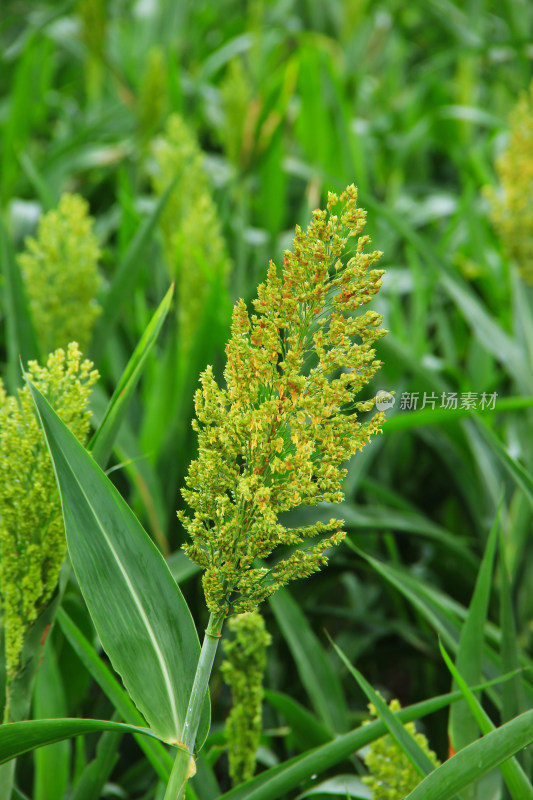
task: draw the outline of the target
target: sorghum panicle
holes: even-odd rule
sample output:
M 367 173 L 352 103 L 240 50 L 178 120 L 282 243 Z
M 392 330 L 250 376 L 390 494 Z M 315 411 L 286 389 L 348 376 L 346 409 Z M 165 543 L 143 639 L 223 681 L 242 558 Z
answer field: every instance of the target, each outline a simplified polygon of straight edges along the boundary
M 29 299 L 32 318 L 43 352 L 48 353 L 59 347 L 66 347 L 70 341 L 77 341 L 83 351 L 89 344 L 94 322 L 102 310 L 95 299 L 101 282 L 98 272 L 100 251 L 93 229 L 94 221 L 88 214 L 88 204 L 80 195 L 64 194 L 61 198 L 57 209 L 47 212 L 40 220 L 36 238 L 28 237 L 25 242 L 26 250 L 17 257 Z
M 17 671 L 25 634 L 47 604 L 57 584 L 60 568 L 66 554 L 66 545 L 61 507 L 51 460 L 43 435 L 35 414 L 33 402 L 28 387 L 21 388 L 16 397 L 7 395 L 0 380 L 0 598 L 5 632 L 6 670 L 9 681 Z M 49 356 L 46 367 L 30 361 L 28 369 L 31 381 L 47 398 L 63 421 L 81 441 L 85 440 L 89 429 L 90 414 L 87 407 L 90 390 L 98 376 L 90 361 L 82 361 L 77 343 L 70 343 L 66 353 L 61 348 Z
M 509 254 L 516 262 L 524 280 L 533 286 L 533 83 L 529 93 L 523 92 L 510 117 L 510 138 L 507 148 L 497 159 L 496 168 L 500 186 L 498 190 L 487 189 L 486 193 L 492 205 L 492 221 Z
M 407 756 L 394 741 L 389 734 L 372 742 L 364 759 L 370 775 L 363 777 L 363 782 L 372 789 L 372 800 L 402 800 L 421 782 L 421 777 Z M 440 763 L 435 753 L 431 750 L 424 734 L 417 732 L 414 722 L 409 722 L 403 726 L 437 767 Z M 399 711 L 401 706 L 398 700 L 394 699 L 388 704 L 391 711 Z M 369 708 L 372 715 L 377 716 L 374 706 L 370 703 Z
M 177 181 L 161 215 L 165 262 L 170 274 L 176 281 L 177 312 L 179 325 L 178 347 L 185 358 L 194 341 L 207 297 L 212 285 L 216 284 L 220 289 L 224 288 L 230 265 L 216 207 L 204 163 L 204 155 L 183 119 L 177 115 L 172 115 L 168 120 L 163 136 L 157 138 L 153 144 L 154 168 L 153 183 L 156 194 L 161 195 L 177 175 Z
M 263 679 L 266 666 L 266 649 L 272 639 L 266 630 L 263 618 L 259 612 L 248 612 L 231 617 L 229 627 L 234 635 L 232 639 L 224 641 L 224 649 L 225 659 L 220 668 L 225 681 L 231 688 L 233 706 L 226 722 L 226 736 L 228 747 L 230 775 L 234 786 L 249 779 L 254 775 L 256 753 L 260 738 L 262 717 Z
M 370 268 L 381 258 L 381 252 L 364 252 L 370 238 L 361 235 L 367 212 L 357 207 L 357 191 L 352 185 L 340 196 L 329 194 L 327 210 L 316 210 L 306 233 L 297 227 L 292 251 L 286 251 L 281 274 L 271 261 L 266 281 L 259 286 L 252 317 L 241 299 L 234 307 L 231 337 L 226 348 L 225 389 L 218 386 L 210 367 L 204 371 L 195 399 L 199 451 L 197 459 L 191 463 L 183 496 L 194 512 L 192 518 L 179 513 L 192 541 L 184 547 L 190 558 L 204 568 L 204 588 L 209 609 L 217 614 L 252 610 L 280 586 L 318 570 L 326 562 L 325 551 L 343 538 L 340 520 L 292 530 L 279 523 L 278 514 L 298 506 L 342 501 L 343 464 L 379 430 L 384 417 L 381 411 L 363 423 L 356 412 L 372 410 L 376 398 L 358 402 L 353 398 L 380 368 L 372 345 L 387 331 L 380 329 L 381 315 L 363 308 L 379 290 L 383 271 Z M 309 537 L 330 533 L 314 546 L 301 548 L 272 566 L 257 565 L 256 559 L 266 559 L 278 545 L 297 546 Z

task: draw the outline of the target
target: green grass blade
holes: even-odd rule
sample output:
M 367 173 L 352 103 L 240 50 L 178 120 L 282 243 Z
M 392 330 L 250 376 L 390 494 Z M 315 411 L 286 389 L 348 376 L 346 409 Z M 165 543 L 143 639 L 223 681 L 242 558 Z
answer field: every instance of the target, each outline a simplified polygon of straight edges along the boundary
M 501 641 L 501 652 L 502 668 L 505 673 L 519 668 L 519 647 L 514 616 L 510 583 L 505 554 L 505 542 L 502 531 L 500 530 L 499 558 L 500 580 L 500 622 L 502 634 Z M 502 693 L 502 721 L 507 721 L 518 715 L 522 710 L 522 689 L 520 680 L 516 679 L 512 682 L 506 684 Z
M 463 748 L 429 775 L 409 794 L 405 800 L 450 800 L 460 791 L 533 742 L 533 710 L 530 710 Z
M 143 264 L 143 253 L 152 236 L 160 216 L 175 185 L 175 179 L 170 184 L 158 200 L 156 205 L 151 214 L 145 219 L 117 267 L 110 287 L 102 303 L 102 313 L 95 330 L 90 353 L 91 358 L 98 363 L 106 345 L 109 336 L 114 324 L 123 305 L 130 296 L 136 283 L 136 279 Z
M 142 372 L 146 359 L 158 336 L 170 308 L 175 284 L 172 284 L 145 330 L 119 381 L 100 424 L 88 446 L 96 462 L 104 469 L 111 454 L 116 436 L 134 390 Z
M 483 734 L 487 734 L 496 729 L 492 722 L 475 696 L 464 677 L 453 663 L 442 644 L 439 642 L 441 654 L 453 678 L 463 695 L 472 715 Z M 514 800 L 533 800 L 533 789 L 519 763 L 514 757 L 500 765 L 500 769 L 511 794 Z M 459 704 L 455 704 L 451 710 L 456 709 Z
M 39 349 L 21 274 L 15 259 L 11 244 L 3 222 L 0 216 L 0 256 L 4 281 L 4 310 L 7 331 L 6 336 L 8 360 L 7 371 L 7 384 L 10 391 L 14 392 L 21 382 L 20 359 L 25 365 L 29 360 L 39 358 Z
M 346 707 L 340 682 L 331 665 L 318 639 L 312 630 L 307 619 L 286 588 L 275 593 L 271 598 L 269 603 L 296 663 L 301 680 L 307 691 L 317 714 L 324 724 L 333 732 L 341 732 L 347 729 Z
M 101 688 L 123 719 L 129 724 L 142 726 L 144 722 L 143 718 L 104 662 L 100 658 L 90 643 L 64 610 L 60 608 L 57 614 L 57 620 L 66 638 L 89 674 Z M 162 744 L 158 741 L 138 736 L 137 742 L 154 768 L 160 779 L 167 782 L 174 761 Z
M 490 533 L 466 619 L 461 632 L 456 662 L 457 669 L 470 686 L 479 683 L 482 677 L 484 633 L 488 610 L 492 580 L 493 568 L 499 528 L 499 509 L 495 521 Z M 454 705 L 450 711 L 449 732 L 452 748 L 457 751 L 478 737 L 478 727 L 465 701 Z
M 272 690 L 265 690 L 265 699 L 267 703 L 281 713 L 290 727 L 293 734 L 300 744 L 301 749 L 306 749 L 323 744 L 331 739 L 331 734 L 326 727 L 317 718 L 298 702 L 284 693 Z
M 70 796 L 70 800 L 98 800 L 102 795 L 102 791 L 119 757 L 117 753 L 118 746 L 123 736 L 122 732 L 112 731 L 106 731 L 101 736 L 96 748 L 96 756 L 84 769 L 73 791 Z
M 533 477 L 514 459 L 509 455 L 501 442 L 495 434 L 479 419 L 477 419 L 477 428 L 492 448 L 507 471 L 517 484 L 524 492 L 533 506 Z
M 390 735 L 405 754 L 419 774 L 423 777 L 435 769 L 435 765 L 413 737 L 398 720 L 387 704 L 358 670 L 353 666 L 340 648 L 328 636 L 335 651 L 368 699 L 375 707 L 378 715 L 385 724 Z
M 42 746 L 48 745 L 81 735 L 108 730 L 140 734 L 158 739 L 155 733 L 147 728 L 121 723 L 92 719 L 55 719 L 53 720 L 32 720 L 11 723 L 0 726 L 0 765 Z
M 483 416 L 493 414 L 495 411 L 487 408 L 483 411 L 477 411 L 465 408 L 450 409 L 442 408 L 426 408 L 405 412 L 399 412 L 387 418 L 382 427 L 384 433 L 409 430 L 416 428 L 430 426 L 439 426 L 459 421 L 466 418 Z M 497 398 L 496 412 L 511 412 L 533 407 L 533 396 L 515 397 Z
M 69 553 L 84 597 L 103 646 L 133 700 L 154 731 L 168 743 L 181 742 L 182 731 L 200 650 L 196 629 L 187 605 L 163 558 L 117 490 L 35 387 L 29 383 L 54 466 L 61 498 Z M 206 735 L 207 717 L 204 713 L 202 736 Z
M 470 289 L 463 285 L 457 276 L 448 272 L 441 274 L 441 284 L 460 309 L 473 334 L 480 342 L 496 359 L 503 360 L 520 387 L 526 393 L 531 393 L 533 386 L 533 381 L 527 371 L 523 369 L 524 353 L 516 342 L 505 332 L 496 319 L 489 314 Z

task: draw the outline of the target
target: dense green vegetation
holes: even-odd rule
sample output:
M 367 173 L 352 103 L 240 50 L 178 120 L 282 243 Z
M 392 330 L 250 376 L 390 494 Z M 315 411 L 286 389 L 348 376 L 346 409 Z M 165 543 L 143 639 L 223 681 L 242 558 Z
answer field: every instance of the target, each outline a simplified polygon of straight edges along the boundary
M 255 778 L 232 791 L 224 727 L 231 710 L 231 691 L 224 681 L 219 648 L 211 681 L 211 728 L 207 735 L 186 795 L 199 800 L 349 796 L 369 799 L 363 748 L 388 730 L 420 779 L 435 766 L 371 688 L 401 702 L 403 719 L 415 719 L 450 776 L 415 789 L 412 798 L 533 798 L 531 744 L 533 609 L 533 290 L 530 284 L 533 229 L 533 107 L 526 97 L 531 79 L 533 6 L 523 0 L 407 3 L 402 0 L 196 0 L 68 0 L 64 3 L 5 0 L 0 21 L 0 200 L 1 204 L 0 367 L 6 392 L 13 396 L 24 381 L 20 366 L 77 340 L 101 375 L 90 396 L 95 435 L 88 446 L 170 565 L 201 637 L 209 619 L 198 569 L 180 548 L 189 540 L 175 512 L 187 509 L 181 491 L 198 443 L 191 426 L 199 375 L 209 363 L 222 380 L 233 304 L 242 297 L 249 307 L 272 259 L 280 269 L 298 223 L 305 229 L 315 208 L 325 208 L 328 194 L 356 184 L 373 248 L 382 251 L 383 285 L 368 307 L 382 315 L 388 334 L 374 344 L 381 367 L 356 400 L 371 400 L 380 389 L 395 395 L 382 430 L 347 465 L 343 503 L 295 508 L 279 518 L 290 529 L 342 517 L 347 538 L 328 552 L 329 566 L 275 593 L 261 608 L 269 635 L 261 736 Z M 80 717 L 146 725 L 112 674 L 115 657 L 94 627 L 75 576 L 66 566 L 55 595 L 45 594 L 17 678 L 12 659 L 0 667 L 0 709 L 5 706 L 3 685 L 12 686 L 8 720 Z M 63 724 L 63 740 L 18 757 L 13 799 L 163 798 L 174 755 L 159 741 L 115 727 L 96 732 Z M 33 446 L 6 449 L 0 431 L 0 535 L 15 501 L 6 452 L 29 460 Z M 192 622 L 184 636 L 188 675 L 194 675 L 195 642 Z M 11 767 L 0 766 L 0 798 L 10 797 Z M 454 685 L 466 698 L 452 705 L 436 699 Z M 7 396 L 0 390 L 0 421 L 11 420 Z M 35 683 L 41 641 L 54 620 Z M 0 569 L 4 622 L 8 574 Z M 364 725 L 371 700 L 381 720 Z M 57 431 L 57 448 L 75 447 Z M 518 752 L 501 770 L 487 768 Z M 488 732 L 513 720 L 500 737 Z M 493 681 L 483 693 L 467 689 Z M 449 741 L 460 754 L 449 761 Z

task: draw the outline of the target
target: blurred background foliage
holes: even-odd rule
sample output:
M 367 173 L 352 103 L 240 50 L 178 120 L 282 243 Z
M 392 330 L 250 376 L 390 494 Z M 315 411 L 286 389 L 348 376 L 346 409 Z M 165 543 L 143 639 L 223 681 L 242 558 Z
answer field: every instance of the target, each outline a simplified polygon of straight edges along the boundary
M 384 365 L 368 396 L 380 389 L 396 392 L 384 431 L 349 464 L 342 515 L 351 540 L 369 559 L 342 545 L 326 570 L 276 596 L 264 613 L 273 641 L 269 649 L 260 768 L 275 764 L 356 725 L 366 714 L 365 701 L 324 638 L 326 628 L 377 689 L 406 705 L 450 689 L 450 679 L 439 653 L 435 630 L 455 649 L 502 490 L 501 527 L 520 651 L 526 659 L 533 637 L 532 499 L 533 291 L 521 277 L 516 252 L 491 222 L 491 197 L 503 198 L 495 160 L 510 146 L 509 117 L 531 82 L 533 6 L 526 0 L 433 0 L 411 3 L 400 0 L 136 0 L 3 1 L 0 29 L 0 196 L 3 219 L 0 352 L 10 392 L 19 380 L 16 358 L 39 356 L 39 341 L 26 335 L 12 298 L 13 264 L 44 213 L 54 209 L 65 192 L 80 194 L 88 202 L 101 255 L 100 313 L 88 352 L 103 377 L 92 398 L 97 423 L 134 347 L 172 279 L 177 286 L 175 307 L 151 356 L 115 448 L 113 478 L 172 565 L 200 627 L 206 617 L 197 572 L 178 552 L 184 535 L 175 515 L 181 485 L 195 446 L 190 424 L 198 373 L 210 362 L 221 375 L 232 304 L 239 296 L 250 302 L 271 258 L 280 264 L 296 223 L 304 225 L 328 193 L 356 183 L 374 246 L 384 252 L 385 283 L 374 305 L 390 332 L 377 346 Z M 111 717 L 113 710 L 57 628 L 53 640 L 55 661 L 42 680 L 63 678 L 62 714 Z M 230 702 L 228 690 L 218 676 L 213 684 L 213 728 L 203 765 L 192 786 L 206 800 L 230 787 L 222 730 Z M 121 742 L 121 759 L 108 778 L 127 797 L 152 797 L 153 772 L 134 742 Z M 501 574 L 496 570 L 484 656 L 484 675 L 496 675 Z M 482 394 L 497 394 L 495 409 L 478 416 L 469 409 L 443 408 L 450 393 L 471 393 L 479 409 Z M 95 754 L 93 738 L 61 748 L 72 777 Z M 425 732 L 441 760 L 447 756 L 446 713 L 428 718 Z M 88 637 L 95 637 L 74 585 L 63 601 Z M 293 512 L 294 525 L 332 516 L 332 507 Z M 402 393 L 418 393 L 418 410 L 400 408 Z M 499 720 L 501 698 L 496 690 L 488 710 Z M 356 757 L 336 770 L 364 772 Z M 511 235 L 527 239 L 533 232 L 513 226 Z M 31 792 L 31 767 L 20 784 Z

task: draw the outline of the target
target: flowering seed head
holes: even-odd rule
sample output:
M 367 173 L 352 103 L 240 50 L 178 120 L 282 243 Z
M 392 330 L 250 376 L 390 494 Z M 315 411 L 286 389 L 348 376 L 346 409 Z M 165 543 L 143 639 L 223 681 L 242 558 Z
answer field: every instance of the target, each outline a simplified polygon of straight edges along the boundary
M 209 609 L 217 613 L 249 611 L 289 580 L 310 575 L 326 562 L 326 550 L 343 539 L 341 520 L 292 530 L 279 523 L 278 514 L 298 506 L 341 501 L 345 462 L 378 431 L 385 416 L 378 411 L 369 421 L 361 422 L 357 412 L 371 410 L 375 399 L 358 402 L 354 398 L 380 367 L 372 345 L 387 332 L 380 328 L 381 315 L 365 308 L 381 286 L 382 271 L 372 268 L 382 253 L 364 251 L 369 237 L 359 235 L 365 224 L 365 211 L 357 207 L 357 190 L 351 185 L 340 197 L 329 193 L 327 210 L 316 210 L 306 232 L 297 227 L 292 251 L 286 251 L 281 273 L 271 261 L 265 282 L 260 285 L 251 315 L 242 299 L 235 305 L 230 339 L 226 348 L 225 389 L 218 386 L 210 366 L 203 372 L 195 399 L 199 450 L 197 459 L 191 463 L 183 495 L 194 515 L 179 514 L 192 540 L 184 547 L 189 557 L 205 569 L 204 588 Z M 307 538 L 328 533 L 316 545 L 296 550 L 277 564 L 258 564 L 257 559 L 267 559 L 278 545 L 300 546 Z
M 51 460 L 42 432 L 36 417 L 30 391 L 26 386 L 19 391 L 17 397 L 7 395 L 0 380 L 0 600 L 5 632 L 6 668 L 8 683 L 19 668 L 19 660 L 26 632 L 44 609 L 56 586 L 61 565 L 66 555 L 66 544 L 60 503 Z M 98 376 L 90 361 L 83 361 L 76 342 L 68 345 L 67 352 L 60 349 L 49 356 L 46 367 L 30 361 L 28 369 L 32 382 L 47 398 L 63 421 L 81 441 L 85 440 L 89 429 L 90 414 L 87 407 L 90 390 Z
M 88 214 L 88 204 L 80 195 L 64 194 L 61 198 L 57 209 L 47 212 L 40 220 L 36 238 L 27 237 L 25 244 L 26 249 L 18 258 L 30 304 L 33 321 L 43 352 L 48 353 L 59 347 L 65 348 L 70 341 L 76 340 L 83 351 L 88 346 L 95 320 L 102 311 L 95 298 L 101 282 L 97 269 L 100 251 L 93 229 L 93 220 Z

